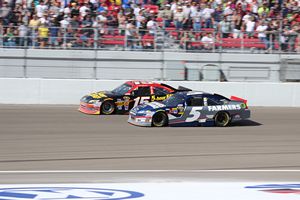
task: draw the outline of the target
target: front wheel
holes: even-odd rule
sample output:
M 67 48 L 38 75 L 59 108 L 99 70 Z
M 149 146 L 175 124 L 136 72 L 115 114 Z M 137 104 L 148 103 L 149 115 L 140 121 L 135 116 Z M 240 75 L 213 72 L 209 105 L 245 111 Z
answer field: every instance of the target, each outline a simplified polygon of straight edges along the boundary
M 226 112 L 220 112 L 216 114 L 215 119 L 215 125 L 219 127 L 224 127 L 229 125 L 230 121 L 230 117 L 228 113 Z
M 167 113 L 161 112 L 159 112 L 155 114 L 152 118 L 152 125 L 155 127 L 162 127 L 167 125 L 168 123 L 168 118 L 166 114 Z
M 115 106 L 113 102 L 111 101 L 104 101 L 101 106 L 101 113 L 105 115 L 109 115 L 114 113 L 115 109 Z

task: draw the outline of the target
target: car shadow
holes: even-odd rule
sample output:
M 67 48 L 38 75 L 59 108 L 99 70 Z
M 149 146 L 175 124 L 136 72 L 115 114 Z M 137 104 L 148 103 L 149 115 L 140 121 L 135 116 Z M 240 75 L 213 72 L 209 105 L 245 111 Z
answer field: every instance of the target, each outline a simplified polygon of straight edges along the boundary
M 230 125 L 230 127 L 243 126 L 259 126 L 264 125 L 260 123 L 255 121 L 249 120 L 242 120 L 240 121 L 232 122 Z

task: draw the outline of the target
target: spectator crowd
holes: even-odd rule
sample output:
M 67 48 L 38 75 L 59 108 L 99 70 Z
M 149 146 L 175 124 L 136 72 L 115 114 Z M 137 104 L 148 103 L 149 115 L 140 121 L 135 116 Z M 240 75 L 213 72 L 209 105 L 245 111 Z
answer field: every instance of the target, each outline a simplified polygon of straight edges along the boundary
M 158 31 L 162 32 L 165 36 L 173 38 L 181 48 L 190 49 L 200 43 L 194 43 L 190 41 L 200 41 L 202 48 L 211 49 L 213 44 L 224 38 L 241 39 L 239 38 L 256 39 L 262 43 L 266 51 L 279 48 L 283 51 L 300 52 L 299 36 L 300 30 L 300 0 L 0 0 L 0 45 L 9 47 L 26 45 L 39 48 L 50 47 L 88 47 L 101 46 L 100 41 L 107 36 L 125 36 L 128 46 L 139 48 L 154 47 L 151 42 L 143 43 L 141 39 L 146 36 L 157 36 Z

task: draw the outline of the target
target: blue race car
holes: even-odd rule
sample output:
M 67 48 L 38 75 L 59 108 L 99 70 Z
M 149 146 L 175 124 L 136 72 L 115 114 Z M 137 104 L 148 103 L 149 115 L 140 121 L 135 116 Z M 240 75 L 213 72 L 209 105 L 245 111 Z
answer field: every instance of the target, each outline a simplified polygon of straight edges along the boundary
M 156 127 L 171 126 L 186 126 L 213 125 L 221 127 L 228 126 L 231 122 L 250 118 L 250 111 L 247 106 L 247 101 L 243 99 L 233 96 L 229 99 L 221 95 L 194 91 L 181 91 L 183 92 L 178 92 L 169 98 L 161 102 L 152 102 L 143 104 L 133 108 L 130 112 L 128 122 L 134 125 L 143 126 L 152 126 Z

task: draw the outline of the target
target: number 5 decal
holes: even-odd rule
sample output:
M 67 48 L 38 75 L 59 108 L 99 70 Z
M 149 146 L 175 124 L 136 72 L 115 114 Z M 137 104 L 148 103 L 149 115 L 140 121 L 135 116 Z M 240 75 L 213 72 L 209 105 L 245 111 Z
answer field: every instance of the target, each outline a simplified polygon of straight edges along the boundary
M 188 122 L 192 122 L 198 120 L 201 114 L 200 111 L 204 108 L 202 107 L 192 107 L 192 109 L 189 114 L 190 115 L 192 115 L 192 117 L 189 117 L 184 121 Z

